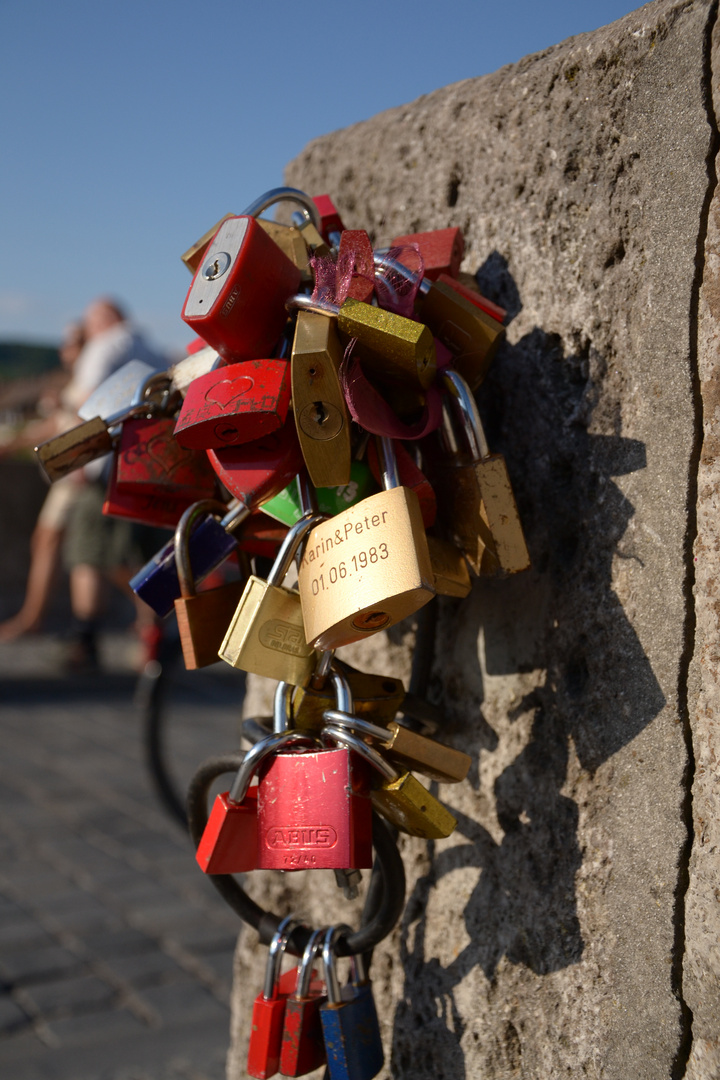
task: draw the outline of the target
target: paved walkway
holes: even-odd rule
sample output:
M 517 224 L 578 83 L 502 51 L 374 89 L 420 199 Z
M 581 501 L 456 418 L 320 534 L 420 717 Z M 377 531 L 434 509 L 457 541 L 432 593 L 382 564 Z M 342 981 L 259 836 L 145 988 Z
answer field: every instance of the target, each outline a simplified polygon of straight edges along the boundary
M 229 1037 L 229 1000 L 233 951 L 239 923 L 197 868 L 189 840 L 158 805 L 143 764 L 140 715 L 133 705 L 135 678 L 127 660 L 127 639 L 117 634 L 103 641 L 107 674 L 69 678 L 59 675 L 57 642 L 41 636 L 0 648 L 0 1076 L 31 1080 L 222 1080 Z M 203 672 L 185 673 L 171 713 L 170 735 L 179 772 L 187 775 L 208 755 L 236 748 L 242 683 L 237 672 L 219 664 Z

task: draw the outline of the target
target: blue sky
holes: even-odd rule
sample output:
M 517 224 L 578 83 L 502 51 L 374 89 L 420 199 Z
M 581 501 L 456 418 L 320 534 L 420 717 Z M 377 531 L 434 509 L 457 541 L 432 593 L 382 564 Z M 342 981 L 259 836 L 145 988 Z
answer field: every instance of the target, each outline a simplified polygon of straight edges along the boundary
M 259 194 L 281 183 L 283 166 L 311 139 L 462 79 L 479 76 L 577 34 L 610 23 L 637 6 L 622 0 L 503 0 L 455 0 L 396 4 L 367 0 L 362 3 L 216 2 L 112 0 L 0 0 L 0 147 L 0 211 L 2 246 L 0 265 L 0 339 L 57 343 L 64 327 L 97 294 L 112 294 L 127 304 L 135 320 L 158 345 L 179 350 L 191 336 L 179 317 L 190 278 L 178 256 L 227 211 L 238 213 Z

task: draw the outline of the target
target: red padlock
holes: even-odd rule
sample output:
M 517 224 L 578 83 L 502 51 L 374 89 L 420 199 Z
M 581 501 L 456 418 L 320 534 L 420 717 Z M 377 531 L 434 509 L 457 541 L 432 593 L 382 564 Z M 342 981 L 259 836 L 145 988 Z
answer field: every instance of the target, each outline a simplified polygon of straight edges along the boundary
M 214 370 L 197 378 L 189 385 L 175 428 L 175 436 L 180 446 L 192 448 L 222 448 L 255 440 L 285 424 L 290 401 L 290 363 L 282 358 L 245 361 Z
M 461 230 L 456 228 L 427 231 L 395 237 L 391 242 L 391 246 L 399 247 L 417 244 L 424 262 L 424 278 L 435 281 L 442 272 L 453 278 L 457 277 L 464 251 L 464 241 Z
M 302 274 L 253 217 L 243 215 L 224 219 L 212 240 L 195 274 L 183 308 L 182 318 L 202 338 L 228 360 L 237 361 L 271 355 L 286 322 L 285 300 L 299 288 Z
M 304 463 L 294 423 L 290 418 L 283 427 L 261 439 L 235 447 L 218 450 L 211 449 L 207 451 L 210 462 L 221 483 L 237 498 L 247 505 L 257 506 L 282 491 L 298 473 Z
M 446 285 L 498 322 L 503 323 L 507 315 L 507 310 L 485 297 L 479 292 L 467 286 L 461 281 L 457 280 L 445 273 L 440 273 L 436 280 Z
M 393 447 L 396 457 L 399 481 L 402 486 L 412 488 L 416 493 L 419 499 L 424 528 L 429 530 L 436 521 L 437 505 L 435 493 L 430 482 L 416 464 L 408 451 L 400 440 L 393 440 Z M 381 476 L 376 443 L 371 439 L 368 444 L 367 451 L 367 460 L 372 473 L 377 482 L 381 485 Z
M 128 419 L 123 423 L 117 455 L 115 476 L 118 491 L 133 494 L 169 495 L 178 500 L 188 498 L 191 502 L 214 497 L 217 483 L 215 475 L 206 455 L 181 446 L 173 435 L 174 419 L 166 417 Z
M 174 530 L 185 510 L 197 500 L 194 496 L 189 498 L 143 492 L 134 493 L 118 489 L 115 467 L 113 466 L 102 510 L 103 514 L 126 519 L 136 523 Z
M 287 534 L 288 528 L 261 511 L 254 511 L 235 535 L 240 550 L 250 554 L 272 559 L 274 561 Z
M 287 999 L 297 984 L 297 969 L 284 974 L 292 978 L 280 977 L 280 967 L 289 936 L 298 922 L 289 916 L 281 922 L 270 946 L 263 990 L 253 1003 L 252 1022 L 248 1050 L 247 1074 L 257 1080 L 266 1080 L 278 1073 L 284 1018 Z
M 299 1077 L 315 1070 L 327 1061 L 320 1013 L 320 1008 L 327 1000 L 325 982 L 312 980 L 315 955 L 322 950 L 326 929 L 320 929 L 313 932 L 305 949 L 298 971 L 296 988 L 286 1002 L 279 1067 L 282 1075 L 289 1077 Z
M 317 740 L 299 731 L 288 731 L 271 735 L 255 744 L 245 757 L 230 791 L 217 796 L 196 852 L 196 859 L 203 872 L 211 874 L 228 874 L 245 872 L 258 868 L 257 817 L 258 787 L 250 787 L 255 773 L 265 759 L 279 749 L 300 745 L 313 747 L 317 745 Z
M 322 195 L 312 196 L 312 201 L 315 205 L 320 215 L 320 225 L 318 230 L 327 243 L 332 243 L 332 233 L 342 233 L 344 230 L 344 226 L 337 210 L 332 200 L 328 194 Z

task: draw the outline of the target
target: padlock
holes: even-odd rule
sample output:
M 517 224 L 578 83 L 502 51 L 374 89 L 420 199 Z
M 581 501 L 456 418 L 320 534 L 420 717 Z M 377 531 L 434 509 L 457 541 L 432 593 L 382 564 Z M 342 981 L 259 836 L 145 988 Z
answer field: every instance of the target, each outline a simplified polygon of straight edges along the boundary
M 313 646 L 323 650 L 336 648 L 393 625 L 419 609 L 434 596 L 433 577 L 419 503 L 414 491 L 400 487 L 393 459 L 391 440 L 382 438 L 384 490 L 312 529 L 297 573 L 307 640 Z
M 106 419 L 117 414 L 121 414 L 135 406 L 145 403 L 151 403 L 151 411 L 163 405 L 163 398 L 169 387 L 170 379 L 169 373 L 159 372 L 148 363 L 135 359 L 127 362 L 105 379 L 84 401 L 78 410 L 78 416 L 83 420 L 91 420 L 98 417 Z
M 403 705 L 405 691 L 400 679 L 361 672 L 344 663 L 334 660 L 335 668 L 348 682 L 354 705 L 354 713 L 364 719 L 373 719 L 376 723 L 385 724 L 393 720 Z M 303 729 L 319 730 L 325 722 L 323 714 L 335 699 L 336 688 L 329 678 L 321 689 L 311 685 L 295 689 L 292 701 L 292 720 L 295 727 Z
M 429 328 L 438 340 L 450 350 L 453 356 L 453 365 L 474 390 L 480 385 L 499 346 L 505 335 L 505 330 L 502 324 L 477 307 L 453 288 L 439 280 L 434 282 L 426 276 L 419 282 L 415 305 L 419 317 Z M 388 271 L 408 277 L 415 277 L 402 263 L 388 257 L 386 253 L 379 251 L 375 253 L 376 276 Z
M 219 523 L 211 514 L 191 532 L 189 538 L 189 549 L 192 575 L 196 586 L 232 554 L 238 547 L 232 532 L 250 515 L 250 509 L 241 503 L 235 502 L 226 508 L 227 512 Z M 161 618 L 173 611 L 174 601 L 181 595 L 175 555 L 175 541 L 170 539 L 128 583 L 139 598 L 149 605 Z M 149 500 L 153 496 L 144 496 Z M 175 528 L 181 513 L 176 520 Z
M 326 929 L 314 930 L 306 945 L 298 972 L 296 989 L 287 1000 L 285 1012 L 279 1067 L 280 1074 L 289 1077 L 299 1077 L 313 1071 L 325 1063 L 326 1056 L 319 1008 L 328 1000 L 324 982 L 313 985 L 312 979 L 314 959 L 322 950 Z
M 425 529 L 431 528 L 435 523 L 437 511 L 437 503 L 435 493 L 429 481 L 417 465 L 408 451 L 400 440 L 392 440 L 393 452 L 396 460 L 399 483 L 404 487 L 412 489 L 418 497 L 423 523 Z M 381 472 L 376 443 L 369 441 L 367 452 L 367 458 L 369 466 L 375 479 L 380 482 Z
M 507 315 L 507 311 L 482 294 L 473 275 L 460 273 L 456 279 L 445 273 L 441 273 L 436 280 L 446 285 L 498 322 L 503 323 Z
M 111 452 L 113 448 L 113 437 L 105 422 L 98 416 L 72 428 L 36 446 L 34 450 L 43 473 L 50 484 L 89 463 Z
M 318 511 L 330 515 L 335 515 L 377 492 L 378 486 L 367 463 L 357 460 L 352 462 L 349 482 L 337 487 L 315 488 Z M 295 524 L 303 514 L 297 488 L 297 484 L 294 480 L 282 492 L 263 503 L 263 512 L 288 526 Z
M 433 573 L 435 590 L 438 595 L 464 598 L 471 592 L 472 584 L 466 560 L 461 550 L 448 540 L 429 534 L 427 538 L 428 546 Z
M 324 520 L 320 514 L 312 514 L 301 519 L 289 531 L 266 582 L 253 574 L 249 579 L 220 648 L 219 656 L 232 666 L 260 675 L 300 685 L 304 684 L 311 676 L 316 660 L 315 650 L 306 640 L 299 592 L 282 586 L 298 549 L 314 525 Z
M 287 945 L 290 933 L 298 924 L 297 920 L 289 917 L 282 921 L 270 944 L 263 991 L 255 1000 L 253 1006 L 251 1031 L 248 1050 L 247 1072 L 249 1076 L 261 1080 L 274 1076 L 278 1072 L 286 1002 L 290 992 L 284 993 L 280 987 L 280 969 L 283 953 Z
M 228 365 L 196 378 L 188 388 L 175 427 L 175 436 L 180 446 L 190 448 L 219 449 L 256 440 L 281 427 L 285 422 L 290 402 L 290 364 L 284 359 L 257 359 Z
M 274 561 L 288 530 L 269 516 L 259 510 L 254 512 L 243 523 L 235 535 L 239 550 L 251 556 L 259 556 Z
M 194 276 L 211 241 L 218 231 L 220 227 L 225 221 L 234 216 L 232 213 L 227 213 L 208 230 L 204 233 L 202 237 L 183 253 L 181 257 L 182 261 Z
M 345 342 L 355 337 L 362 348 L 363 361 L 378 378 L 425 389 L 434 381 L 437 368 L 436 350 L 432 332 L 421 323 L 378 307 L 348 298 L 340 306 L 326 301 L 312 300 L 306 296 L 297 295 L 288 299 L 286 306 L 288 310 L 304 310 L 337 317 L 338 328 Z
M 312 196 L 312 200 L 315 205 L 320 216 L 320 220 L 317 226 L 320 233 L 328 243 L 337 247 L 340 241 L 340 234 L 345 230 L 342 220 L 331 198 L 326 194 Z
M 122 490 L 117 486 L 116 469 L 116 462 L 111 470 L 102 510 L 104 515 L 121 518 L 138 524 L 174 530 L 183 513 L 196 500 L 196 496 L 176 496 L 170 492 L 166 494 L 158 493 L 153 494 L 146 491 L 133 491 L 128 488 Z
M 339 937 L 350 929 L 345 926 L 335 926 L 326 932 L 323 948 L 323 958 L 328 1001 L 319 1008 L 327 1058 L 329 1080 L 373 1080 L 384 1064 L 384 1055 L 377 1014 L 371 983 L 366 974 L 363 960 L 360 955 L 354 957 L 352 982 L 341 990 L 336 967 L 336 948 Z
M 413 769 L 432 779 L 442 783 L 459 783 L 467 777 L 472 758 L 462 751 L 444 745 L 393 721 L 383 727 L 357 715 L 357 709 L 354 715 L 336 708 L 324 711 L 325 723 L 347 730 L 365 739 L 369 738 L 376 747 L 392 763 L 408 769 Z
M 289 418 L 283 427 L 254 441 L 223 449 L 211 449 L 207 451 L 208 458 L 218 478 L 232 495 L 253 508 L 282 491 L 298 473 L 303 466 L 303 458 L 293 421 Z
M 258 217 L 258 223 L 278 246 L 292 263 L 300 270 L 302 283 L 306 285 L 312 285 L 312 273 L 309 267 L 309 258 L 308 249 L 301 232 L 296 226 L 290 226 Z
M 323 738 L 353 750 L 373 766 L 383 779 L 379 786 L 373 788 L 371 796 L 373 807 L 399 830 L 413 836 L 429 839 L 449 837 L 457 825 L 457 819 L 408 771 L 400 772 L 380 753 L 344 728 L 328 722 L 323 729 Z
M 230 362 L 270 356 L 286 322 L 284 302 L 298 288 L 302 274 L 252 216 L 243 215 L 225 219 L 207 249 L 193 279 L 182 312 L 182 318 L 200 336 Z
M 446 522 L 473 569 L 480 574 L 507 574 L 520 572 L 531 564 L 504 457 L 489 452 L 475 401 L 466 383 L 456 372 L 446 371 L 442 378 L 448 392 L 444 407 L 443 441 L 449 454 L 434 464 L 437 476 L 434 486 L 439 500 L 442 519 Z
M 349 484 L 351 469 L 351 437 L 350 418 L 338 374 L 342 358 L 342 352 L 335 325 L 325 315 L 300 310 L 297 316 L 291 363 L 293 408 L 298 436 L 307 469 L 315 487 L 335 487 Z
M 464 252 L 464 240 L 461 230 L 456 227 L 408 234 L 396 237 L 391 242 L 392 247 L 405 247 L 416 244 L 420 251 L 424 265 L 424 277 L 433 282 L 443 272 L 454 278 L 457 277 Z
M 181 597 L 174 602 L 180 638 L 186 669 L 193 670 L 216 663 L 218 659 L 218 649 L 244 589 L 244 580 L 230 581 L 216 588 L 196 593 L 189 552 L 189 537 L 191 528 L 199 516 L 210 511 L 225 513 L 224 504 L 208 500 L 195 503 L 183 514 L 177 527 L 174 539 L 176 563 L 181 593 Z
M 147 418 L 134 418 L 124 421 L 118 444 L 115 466 L 115 479 L 118 491 L 133 494 L 169 495 L 174 498 L 192 501 L 214 497 L 216 488 L 216 476 L 204 453 L 182 447 L 173 436 L 174 419 L 164 416 Z
M 230 790 L 217 796 L 196 853 L 196 860 L 205 874 L 229 874 L 247 872 L 258 867 L 258 787 L 251 785 L 257 771 L 266 757 L 280 749 L 299 745 L 312 747 L 318 744 L 303 733 L 294 731 L 268 735 L 253 746 L 246 755 Z

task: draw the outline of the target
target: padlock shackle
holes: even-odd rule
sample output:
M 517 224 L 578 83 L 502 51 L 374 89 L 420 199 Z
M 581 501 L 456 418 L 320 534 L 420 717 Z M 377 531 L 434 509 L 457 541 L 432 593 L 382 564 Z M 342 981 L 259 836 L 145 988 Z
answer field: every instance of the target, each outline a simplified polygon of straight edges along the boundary
M 375 278 L 384 279 L 383 268 L 387 268 L 396 273 L 406 281 L 417 286 L 418 290 L 423 296 L 428 294 L 432 286 L 431 282 L 424 277 L 418 279 L 418 275 L 398 260 L 389 257 L 390 248 L 376 249 L 373 254 L 373 258 L 375 269 Z M 385 286 L 389 285 L 385 280 Z
M 238 499 L 233 499 L 225 508 L 225 514 L 220 523 L 227 533 L 231 533 L 250 516 L 252 511 L 250 507 Z
M 322 951 L 322 956 L 325 972 L 328 1002 L 332 1004 L 340 1004 L 342 1000 L 341 991 L 335 963 L 336 955 L 334 950 L 337 942 L 343 936 L 347 936 L 351 929 L 347 924 L 338 924 L 328 928 L 324 935 Z
M 243 212 L 242 216 L 258 217 L 266 209 L 278 202 L 289 201 L 296 203 L 303 208 L 305 218 L 309 221 L 320 231 L 321 225 L 321 214 L 309 195 L 298 189 L 283 186 L 269 190 L 252 202 Z
M 274 697 L 273 714 L 273 733 L 277 734 L 281 734 L 285 732 L 289 729 L 289 720 L 292 708 L 292 698 L 295 688 L 293 685 L 287 682 L 281 681 L 277 685 Z
M 340 306 L 329 301 L 319 300 L 314 300 L 309 296 L 305 294 L 297 294 L 288 298 L 285 303 L 286 310 L 290 313 L 301 310 L 331 316 L 337 316 L 340 310 Z
M 329 709 L 324 711 L 323 716 L 327 724 L 360 733 L 376 739 L 385 744 L 390 743 L 393 732 L 387 729 L 354 715 L 349 710 Z
M 464 433 L 470 446 L 470 451 L 475 462 L 483 460 L 489 456 L 489 449 L 475 399 L 467 383 L 459 373 L 448 368 L 443 370 L 440 376 L 446 389 L 451 407 L 454 406 L 461 419 Z
M 341 727 L 328 722 L 323 728 L 321 733 L 324 741 L 327 737 L 335 743 L 357 753 L 366 760 L 387 779 L 391 781 L 397 780 L 401 774 L 376 750 Z
M 292 997 L 298 1000 L 309 997 L 313 966 L 316 955 L 322 950 L 323 942 L 326 932 L 326 928 L 321 928 L 314 931 L 309 938 L 301 959 L 300 968 L 295 991 Z
M 278 992 L 278 985 L 283 955 L 288 943 L 289 938 L 293 929 L 301 923 L 294 916 L 290 915 L 283 919 L 274 935 L 270 945 L 263 989 L 263 998 L 267 1001 L 276 999 Z
M 209 513 L 220 517 L 226 512 L 226 505 L 216 500 L 200 500 L 193 504 L 184 511 L 177 525 L 174 536 L 175 560 L 182 598 L 188 598 L 196 595 L 194 575 L 191 564 L 189 549 L 189 541 L 192 528 L 198 517 Z
M 317 748 L 321 746 L 320 740 L 315 738 L 304 732 L 297 730 L 272 734 L 254 745 L 247 753 L 238 771 L 228 797 L 231 802 L 242 803 L 245 798 L 253 776 L 265 758 L 289 747 L 303 745 Z
M 326 519 L 328 515 L 317 513 L 310 513 L 302 516 L 289 530 L 279 550 L 275 561 L 267 578 L 267 585 L 281 585 L 289 570 L 294 557 L 301 543 L 312 528 Z
M 381 477 L 381 483 L 384 490 L 390 490 L 401 486 L 396 456 L 392 439 L 388 436 L 376 436 L 376 446 Z

